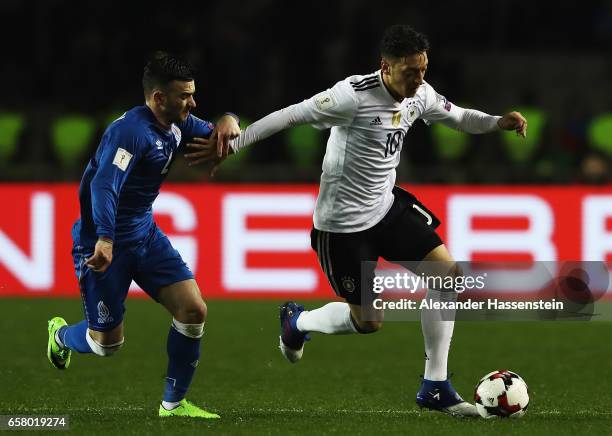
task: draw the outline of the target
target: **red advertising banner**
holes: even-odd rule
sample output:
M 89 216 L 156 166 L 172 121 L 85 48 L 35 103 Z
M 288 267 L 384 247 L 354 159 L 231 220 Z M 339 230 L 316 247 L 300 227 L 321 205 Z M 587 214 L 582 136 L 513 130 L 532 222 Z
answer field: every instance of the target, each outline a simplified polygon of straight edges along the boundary
M 316 185 L 170 185 L 164 187 L 154 206 L 155 219 L 192 269 L 206 298 L 255 298 L 296 296 L 300 298 L 329 298 L 333 295 L 310 247 L 309 235 L 317 191 Z M 406 186 L 443 221 L 439 232 L 456 260 L 579 260 L 612 261 L 612 188 L 575 187 L 489 186 Z M 5 212 L 0 215 L 0 296 L 78 296 L 78 289 L 72 262 L 70 229 L 79 214 L 77 184 L 2 184 L 0 190 Z M 132 294 L 139 295 L 138 289 L 133 285 Z

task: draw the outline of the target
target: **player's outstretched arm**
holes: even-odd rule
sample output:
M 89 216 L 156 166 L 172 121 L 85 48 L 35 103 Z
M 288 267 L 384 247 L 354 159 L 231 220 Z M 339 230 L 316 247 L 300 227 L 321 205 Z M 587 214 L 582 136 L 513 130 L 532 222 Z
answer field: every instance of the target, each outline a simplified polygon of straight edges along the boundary
M 503 130 L 514 130 L 519 135 L 525 138 L 527 134 L 527 121 L 521 113 L 516 111 L 513 111 L 506 114 L 501 118 L 497 122 L 498 126 Z
M 223 151 L 223 146 L 219 144 L 219 136 L 213 134 L 208 138 L 203 138 L 195 137 L 185 145 L 193 151 L 184 155 L 189 161 L 189 166 L 211 163 L 213 164 L 211 175 L 213 175 L 215 170 L 228 155 L 248 145 L 255 143 L 289 127 L 304 123 L 299 116 L 298 105 L 293 105 L 272 113 L 262 118 L 249 126 L 236 138 L 227 142 L 227 150 Z
M 527 127 L 527 120 L 518 112 L 514 111 L 510 112 L 503 116 L 495 116 L 473 109 L 468 109 L 457 106 L 435 91 L 432 86 L 426 83 L 426 107 L 424 112 L 421 116 L 427 124 L 434 122 L 440 122 L 448 127 L 472 134 L 479 134 L 492 132 L 499 128 L 503 130 L 515 130 L 521 137 L 526 137 Z
M 349 125 L 352 121 L 357 108 L 357 99 L 354 90 L 348 81 L 338 82 L 335 86 L 304 101 L 287 107 L 269 114 L 249 126 L 237 137 L 228 142 L 228 148 L 218 143 L 213 145 L 213 141 L 219 141 L 213 134 L 209 139 L 195 138 L 186 145 L 194 151 L 185 155 L 190 162 L 190 166 L 213 162 L 212 174 L 231 151 L 235 153 L 245 147 L 260 141 L 288 128 L 309 123 L 316 128 L 323 129 L 335 126 Z

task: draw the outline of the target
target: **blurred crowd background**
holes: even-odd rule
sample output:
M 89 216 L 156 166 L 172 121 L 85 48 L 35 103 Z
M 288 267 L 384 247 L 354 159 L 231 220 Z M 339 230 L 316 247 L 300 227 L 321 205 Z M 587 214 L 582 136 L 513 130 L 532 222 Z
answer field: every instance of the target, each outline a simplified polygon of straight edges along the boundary
M 266 114 L 309 97 L 350 75 L 371 73 L 379 68 L 378 45 L 385 26 L 406 22 L 430 37 L 428 82 L 455 104 L 497 114 L 520 109 L 529 120 L 528 139 L 523 140 L 510 133 L 469 136 L 440 126 L 426 127 L 420 120 L 406 137 L 398 181 L 414 183 L 609 183 L 612 146 L 612 0 L 572 2 L 515 2 L 506 0 L 430 2 L 343 0 L 288 2 L 274 0 L 179 2 L 99 1 L 95 2 L 3 0 L 0 4 L 2 53 L 0 68 L 3 86 L 0 98 L 0 179 L 4 181 L 77 181 L 108 123 L 131 107 L 142 104 L 141 73 L 147 55 L 160 48 L 184 55 L 196 66 L 196 116 L 213 120 L 227 110 L 240 114 L 244 126 Z M 228 160 L 215 180 L 225 182 L 317 182 L 328 133 L 304 126 L 277 135 Z M 206 178 L 204 169 L 187 168 L 181 156 L 171 172 L 171 180 L 198 181 Z

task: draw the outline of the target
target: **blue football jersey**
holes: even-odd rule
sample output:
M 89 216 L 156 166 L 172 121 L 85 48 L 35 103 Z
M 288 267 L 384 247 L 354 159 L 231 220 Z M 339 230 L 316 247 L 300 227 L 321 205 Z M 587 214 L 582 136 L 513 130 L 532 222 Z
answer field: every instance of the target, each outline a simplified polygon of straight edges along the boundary
M 139 106 L 130 110 L 108 126 L 94 155 L 87 165 L 80 184 L 79 195 L 81 217 L 74 225 L 72 234 L 75 244 L 92 248 L 99 237 L 110 238 L 117 244 L 142 240 L 153 226 L 152 206 L 179 148 L 188 140 L 194 137 L 208 137 L 214 129 L 212 123 L 200 119 L 190 114 L 185 122 L 173 124 L 168 131 L 158 124 L 152 111 L 146 106 Z

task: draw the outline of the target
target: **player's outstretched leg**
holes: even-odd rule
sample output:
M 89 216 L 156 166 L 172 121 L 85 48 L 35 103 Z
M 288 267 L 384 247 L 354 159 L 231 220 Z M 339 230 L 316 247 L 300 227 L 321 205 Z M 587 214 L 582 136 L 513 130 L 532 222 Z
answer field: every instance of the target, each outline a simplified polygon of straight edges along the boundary
M 54 317 L 48 321 L 48 340 L 47 355 L 48 359 L 53 366 L 58 369 L 64 369 L 69 368 L 71 356 L 71 350 L 64 347 L 60 339 L 57 335 L 61 327 L 67 326 L 67 322 L 61 317 Z

